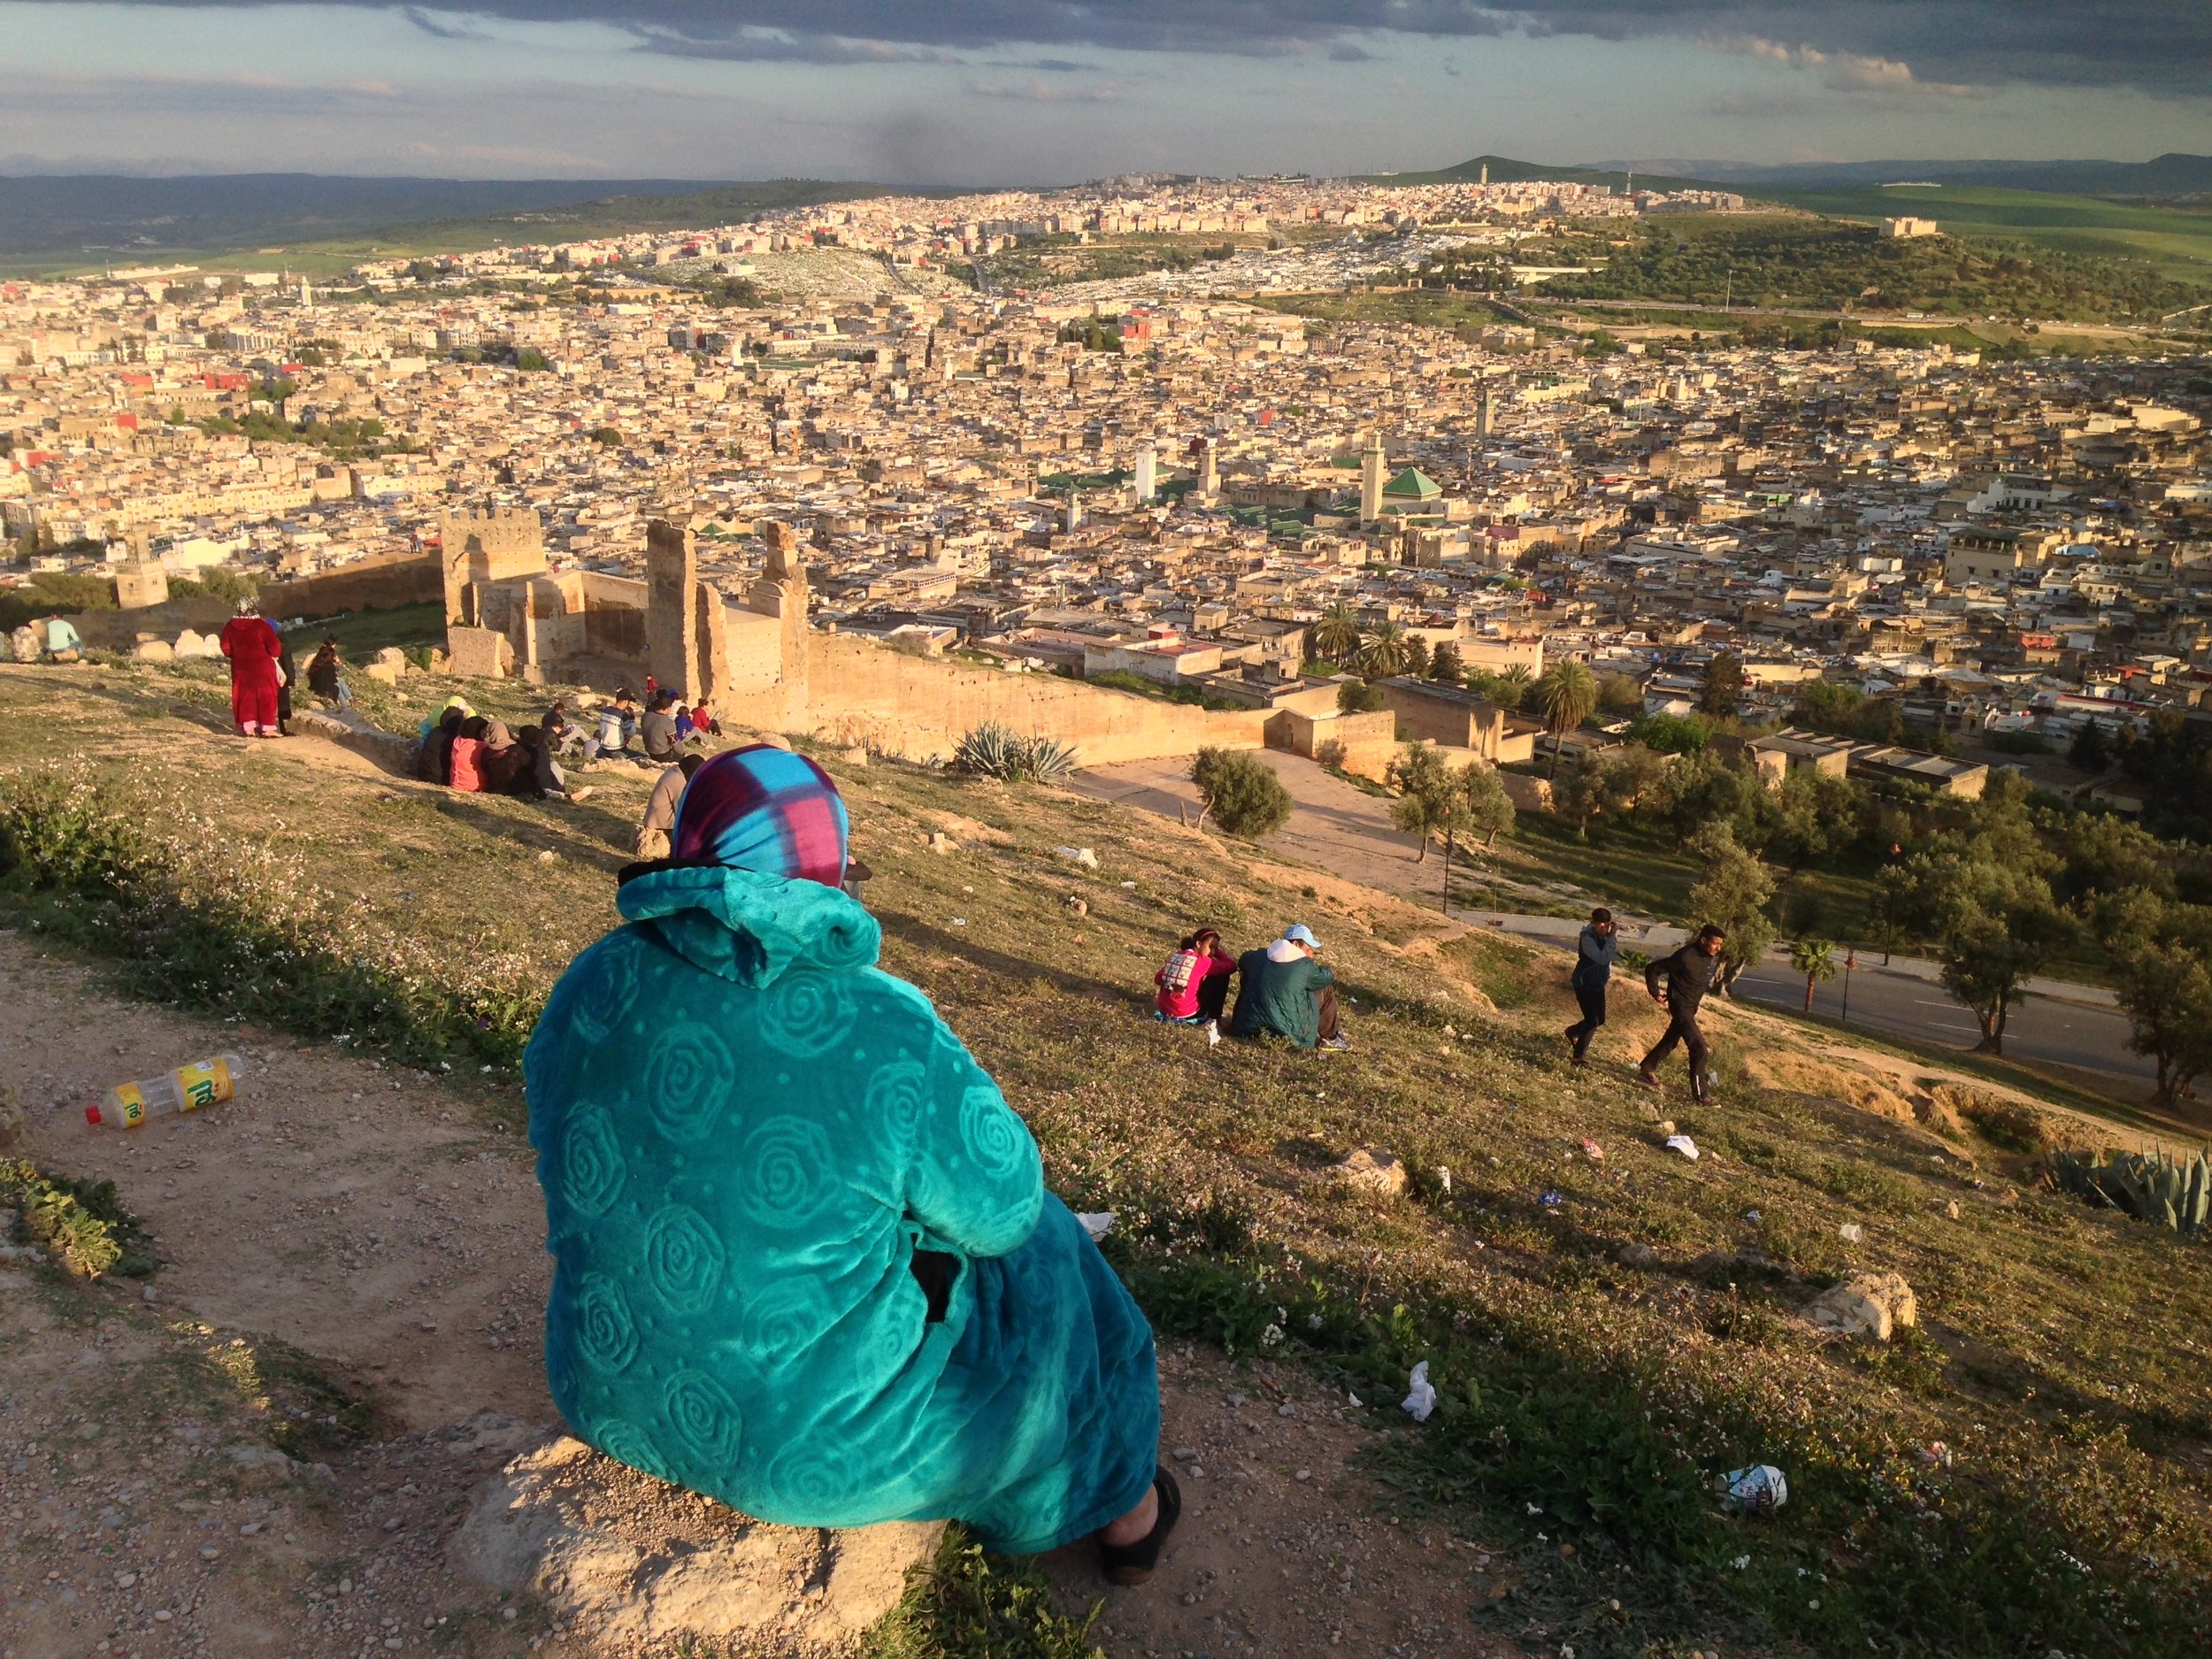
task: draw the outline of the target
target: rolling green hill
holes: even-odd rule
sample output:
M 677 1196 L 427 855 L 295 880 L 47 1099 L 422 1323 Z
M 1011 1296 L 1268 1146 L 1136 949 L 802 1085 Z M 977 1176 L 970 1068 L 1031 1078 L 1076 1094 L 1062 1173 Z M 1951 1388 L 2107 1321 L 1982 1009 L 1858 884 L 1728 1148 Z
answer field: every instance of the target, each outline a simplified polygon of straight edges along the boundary
M 2198 210 L 2152 206 L 2088 196 L 1984 187 L 1918 187 L 1890 185 L 1837 190 L 1778 190 L 1770 193 L 1789 204 L 1827 216 L 1870 221 L 1905 213 L 1935 219 L 1946 233 L 1967 238 L 2004 238 L 2067 254 L 2146 260 L 2171 280 L 2212 284 L 2212 207 Z
M 1634 244 L 1613 250 L 1604 270 L 1544 281 L 1536 293 L 1561 299 L 1662 301 L 1816 311 L 1901 312 L 2081 321 L 2152 321 L 2200 301 L 2202 288 L 2175 281 L 2140 260 L 2124 261 L 2052 249 L 1999 247 L 1979 239 L 1947 236 L 1893 241 L 1859 222 L 1779 214 L 1678 214 L 1644 221 Z

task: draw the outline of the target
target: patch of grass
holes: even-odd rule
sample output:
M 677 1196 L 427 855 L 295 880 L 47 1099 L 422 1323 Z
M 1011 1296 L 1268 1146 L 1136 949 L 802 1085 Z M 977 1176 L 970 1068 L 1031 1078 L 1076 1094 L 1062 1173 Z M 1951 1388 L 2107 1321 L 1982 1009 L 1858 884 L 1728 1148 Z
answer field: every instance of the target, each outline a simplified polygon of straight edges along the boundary
M 1102 1659 L 1102 1651 L 1088 1637 L 1104 1603 L 1094 1602 L 1087 1616 L 1078 1619 L 1060 1613 L 1043 1575 L 1026 1562 L 988 1556 L 956 1525 L 949 1527 L 933 1562 L 917 1571 L 900 1606 L 868 1635 L 860 1649 L 864 1659 Z
M 369 1440 L 378 1425 L 373 1403 L 334 1381 L 312 1357 L 280 1340 L 265 1336 L 222 1336 L 208 1325 L 189 1324 L 171 1328 L 189 1346 L 207 1370 L 220 1380 L 234 1402 L 251 1414 L 264 1436 L 286 1454 L 306 1461 Z
M 342 657 L 354 671 L 348 676 L 349 687 L 357 693 L 358 666 L 388 646 L 408 650 L 431 646 L 444 649 L 447 626 L 442 600 L 425 603 L 346 613 L 332 618 L 309 619 L 288 630 L 286 636 L 294 648 L 303 677 L 307 663 L 326 636 L 337 638 Z
M 67 770 L 42 769 L 0 778 L 0 896 L 21 924 L 122 962 L 126 981 L 144 996 L 380 1044 L 419 1064 L 472 1064 L 514 1074 L 544 991 L 520 963 L 482 952 L 457 962 L 441 944 L 374 924 L 337 895 L 313 885 L 301 864 L 266 849 L 189 833 L 195 815 L 188 801 L 161 802 L 156 810 L 186 832 L 163 836 L 148 830 L 149 810 Z
M 27 1160 L 0 1161 L 0 1195 L 18 1206 L 23 1233 L 57 1256 L 71 1272 L 96 1280 L 111 1273 L 125 1277 L 148 1277 L 158 1266 L 142 1233 L 139 1218 L 122 1208 L 112 1180 L 88 1183 L 42 1171 Z
M 1255 295 L 1247 302 L 1261 309 L 1320 320 L 1405 323 L 1470 333 L 1496 323 L 1518 324 L 1523 320 L 1512 312 L 1471 296 L 1440 289 L 1418 288 L 1393 292 L 1344 292 Z

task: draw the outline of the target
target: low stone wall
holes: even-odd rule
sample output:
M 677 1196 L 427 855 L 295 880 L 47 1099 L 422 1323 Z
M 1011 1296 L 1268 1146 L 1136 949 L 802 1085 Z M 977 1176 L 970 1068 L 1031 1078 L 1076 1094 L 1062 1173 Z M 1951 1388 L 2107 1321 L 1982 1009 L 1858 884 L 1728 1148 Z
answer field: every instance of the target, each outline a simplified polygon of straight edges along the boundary
M 230 601 L 210 598 L 188 598 L 169 601 L 158 605 L 126 610 L 99 609 L 70 613 L 70 618 L 87 648 L 127 651 L 136 646 L 142 634 L 173 641 L 187 629 L 207 634 L 218 634 L 235 612 Z
M 325 617 L 348 611 L 391 608 L 440 600 L 443 595 L 442 567 L 436 554 L 426 556 L 410 555 L 365 559 L 311 576 L 264 584 L 257 592 L 263 614 L 273 618 Z
M 1100 687 L 1052 674 L 1007 672 L 921 659 L 853 636 L 816 634 L 807 637 L 807 670 L 803 690 L 795 687 L 786 707 L 790 726 L 839 743 L 866 746 L 882 754 L 916 758 L 950 754 L 964 733 L 988 721 L 1002 724 L 1025 735 L 1051 736 L 1075 748 L 1084 766 L 1193 754 L 1205 745 L 1253 749 L 1264 746 L 1269 710 L 1212 711 Z M 766 717 L 739 705 L 734 713 L 747 724 L 767 724 Z

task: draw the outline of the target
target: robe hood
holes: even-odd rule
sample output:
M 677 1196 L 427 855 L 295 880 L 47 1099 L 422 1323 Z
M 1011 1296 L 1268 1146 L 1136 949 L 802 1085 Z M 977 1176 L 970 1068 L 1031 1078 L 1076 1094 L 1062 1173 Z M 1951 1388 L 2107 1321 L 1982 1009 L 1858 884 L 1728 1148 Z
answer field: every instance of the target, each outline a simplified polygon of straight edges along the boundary
M 852 972 L 875 964 L 881 942 L 879 924 L 843 891 L 808 879 L 782 878 L 726 866 L 688 866 L 659 870 L 628 880 L 618 893 L 618 909 L 626 920 L 650 926 L 672 949 L 704 972 L 757 988 L 767 986 L 797 965 Z

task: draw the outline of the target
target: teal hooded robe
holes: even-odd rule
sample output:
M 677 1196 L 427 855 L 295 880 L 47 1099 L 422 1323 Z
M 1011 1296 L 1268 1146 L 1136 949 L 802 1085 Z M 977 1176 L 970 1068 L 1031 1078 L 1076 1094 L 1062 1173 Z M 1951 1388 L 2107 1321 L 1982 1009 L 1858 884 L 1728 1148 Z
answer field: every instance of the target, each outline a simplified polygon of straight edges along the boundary
M 1041 1552 L 1090 1533 L 1141 1502 L 1155 1475 L 1160 1412 L 1152 1333 L 1075 1217 L 1044 1189 L 1039 1152 L 1026 1127 L 919 991 L 875 968 L 880 933 L 861 905 L 832 887 L 726 867 L 679 867 L 635 877 L 619 892 L 625 925 L 582 952 L 556 986 L 524 1056 L 531 1129 L 557 1266 L 547 1316 L 546 1359 L 555 1403 L 580 1437 L 621 1462 L 775 1524 L 844 1527 L 894 1519 L 958 1519 L 1003 1553 Z M 951 1256 L 951 1291 L 937 1324 L 910 1263 L 918 1248 Z

